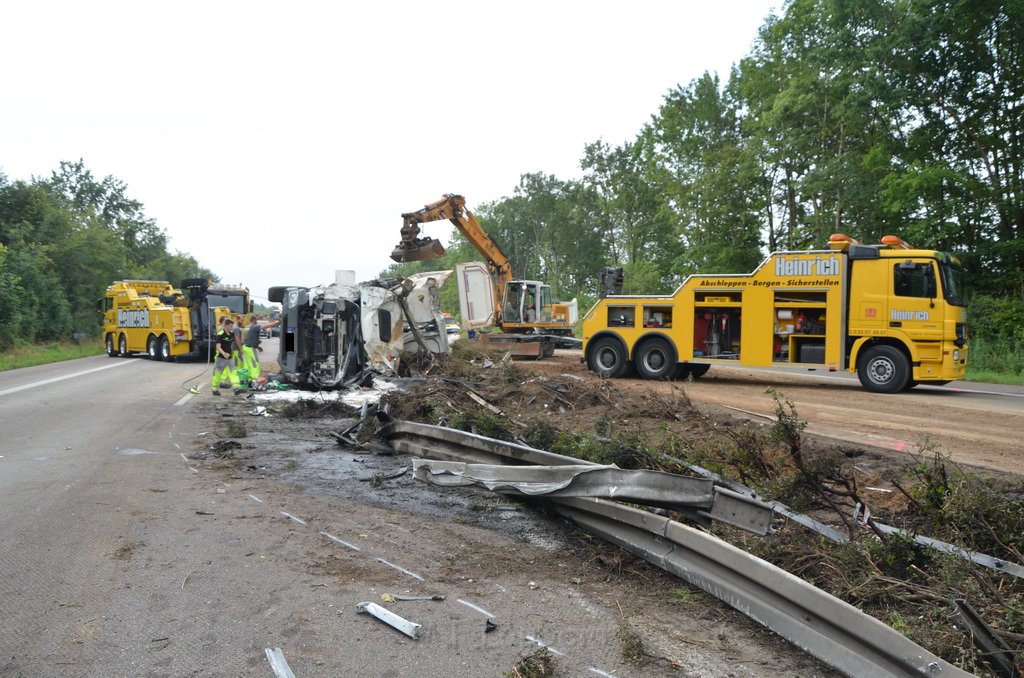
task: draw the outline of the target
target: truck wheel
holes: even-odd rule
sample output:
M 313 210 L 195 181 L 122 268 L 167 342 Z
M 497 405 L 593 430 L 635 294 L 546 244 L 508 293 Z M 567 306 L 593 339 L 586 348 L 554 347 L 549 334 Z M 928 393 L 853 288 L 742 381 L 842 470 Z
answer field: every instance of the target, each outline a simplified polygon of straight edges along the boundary
M 281 303 L 284 299 L 284 295 L 288 288 L 287 286 L 275 286 L 268 289 L 268 301 L 275 303 Z
M 910 368 L 907 358 L 903 352 L 893 346 L 883 345 L 869 347 L 860 359 L 858 369 L 858 376 L 862 384 L 867 390 L 878 393 L 896 393 L 903 390 L 910 379 Z
M 106 353 L 109 357 L 114 357 L 118 356 L 118 352 L 115 350 L 114 343 L 114 339 L 112 334 L 107 334 L 105 339 Z
M 119 354 L 123 357 L 128 357 L 127 342 L 125 334 L 121 334 L 119 338 L 118 348 Z
M 158 360 L 158 340 L 156 336 L 150 335 L 147 340 L 147 354 L 150 359 L 154 360 Z
M 654 338 L 643 342 L 634 355 L 634 362 L 637 371 L 642 378 L 650 380 L 659 380 L 664 379 L 675 373 L 676 365 L 674 353 L 668 342 L 659 338 Z
M 169 362 L 173 361 L 173 356 L 171 355 L 168 337 L 165 335 L 161 337 L 159 344 L 159 355 L 161 360 Z
M 676 371 L 676 379 L 679 380 L 698 379 L 708 372 L 710 365 L 706 364 L 680 364 Z
M 620 341 L 611 337 L 603 337 L 594 342 L 588 352 L 588 367 L 600 376 L 608 378 L 614 378 L 624 375 L 627 363 L 625 351 Z

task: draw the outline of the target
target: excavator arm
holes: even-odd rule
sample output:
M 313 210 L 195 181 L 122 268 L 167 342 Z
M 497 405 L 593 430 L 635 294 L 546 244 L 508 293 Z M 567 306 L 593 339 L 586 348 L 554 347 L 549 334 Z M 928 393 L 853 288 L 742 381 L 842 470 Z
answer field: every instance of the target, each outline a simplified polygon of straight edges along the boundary
M 420 224 L 447 219 L 453 223 L 463 235 L 486 259 L 496 283 L 495 292 L 498 302 L 503 298 L 506 285 L 512 278 L 511 263 L 494 241 L 488 236 L 474 216 L 465 206 L 465 199 L 462 195 L 446 194 L 443 198 L 416 211 L 403 214 L 403 225 L 401 229 L 401 240 L 392 253 L 391 258 L 400 263 L 438 258 L 446 252 L 440 241 L 429 237 L 420 237 Z

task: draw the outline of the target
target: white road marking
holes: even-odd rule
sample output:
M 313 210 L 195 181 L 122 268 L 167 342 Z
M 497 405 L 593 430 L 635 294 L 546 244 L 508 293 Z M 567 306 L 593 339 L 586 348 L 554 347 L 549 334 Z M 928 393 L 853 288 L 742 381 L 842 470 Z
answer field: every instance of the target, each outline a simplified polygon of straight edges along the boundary
M 541 640 L 530 636 L 525 636 L 524 639 L 558 656 L 565 656 L 563 652 L 558 651 L 558 650 L 548 645 Z
M 356 551 L 361 551 L 360 548 L 321 530 L 320 534 L 327 537 L 333 541 L 344 546 Z
M 263 503 L 263 500 L 260 499 L 254 495 L 250 494 L 248 496 L 255 501 L 259 503 Z
M 174 403 L 174 407 L 182 406 L 186 403 L 195 395 L 191 393 L 187 393 Z
M 377 558 L 376 560 L 381 563 L 416 579 L 420 581 L 424 581 L 423 577 L 399 566 L 389 562 L 381 558 Z
M 0 396 L 8 395 L 25 390 L 93 373 L 104 370 L 131 364 L 136 364 L 135 361 L 123 361 L 88 370 L 71 374 L 64 375 L 7 389 L 0 391 Z
M 482 614 L 487 617 L 492 618 L 496 616 L 482 608 L 462 599 L 456 599 L 458 603 L 459 603 Z
M 303 525 L 307 525 L 305 521 L 291 514 L 282 511 L 281 514 L 291 520 Z

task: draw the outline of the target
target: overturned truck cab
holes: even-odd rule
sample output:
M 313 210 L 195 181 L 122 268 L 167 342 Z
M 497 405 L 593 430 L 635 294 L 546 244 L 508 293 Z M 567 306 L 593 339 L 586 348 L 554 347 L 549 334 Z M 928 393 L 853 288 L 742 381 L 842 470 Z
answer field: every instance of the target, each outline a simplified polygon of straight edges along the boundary
M 378 280 L 356 283 L 351 271 L 339 271 L 333 284 L 315 287 L 271 287 L 268 292 L 269 301 L 282 304 L 279 358 L 281 380 L 304 388 L 321 389 L 343 388 L 369 383 L 374 376 L 401 376 L 412 361 L 436 354 L 447 354 L 449 350 L 439 298 L 439 288 L 452 272 L 448 271 L 420 273 L 404 279 Z

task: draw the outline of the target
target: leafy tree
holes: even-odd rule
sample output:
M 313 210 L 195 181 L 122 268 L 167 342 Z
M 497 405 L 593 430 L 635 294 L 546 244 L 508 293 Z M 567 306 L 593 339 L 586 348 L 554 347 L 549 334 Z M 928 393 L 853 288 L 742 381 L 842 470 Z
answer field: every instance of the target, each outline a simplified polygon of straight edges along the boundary
M 65 198 L 76 212 L 93 217 L 116 234 L 122 242 L 128 257 L 128 264 L 143 264 L 166 253 L 167 238 L 165 233 L 158 228 L 155 221 L 145 215 L 142 203 L 127 196 L 127 184 L 109 175 L 98 182 L 85 166 L 83 160 L 75 162 L 61 161 L 59 170 L 54 172 L 46 184 Z
M 14 345 L 21 337 L 21 329 L 23 321 L 22 301 L 25 297 L 25 291 L 17 274 L 8 264 L 8 249 L 0 243 L 0 350 L 7 349 Z
M 911 212 L 914 238 L 960 253 L 965 258 L 974 287 L 1001 294 L 1010 289 L 1024 296 L 1024 135 L 1024 4 L 1018 0 L 983 0 L 966 4 L 957 0 L 902 0 L 902 20 L 893 25 L 887 74 L 904 99 L 906 148 L 897 171 L 893 172 L 886 189 L 889 201 Z
M 686 86 L 673 89 L 644 133 L 650 140 L 656 167 L 653 174 L 665 199 L 664 209 L 671 215 L 683 247 L 675 261 L 675 269 L 681 273 L 751 270 L 760 260 L 760 222 L 755 188 L 759 178 L 756 165 L 744 148 L 738 116 L 738 105 L 732 87 L 723 88 L 717 76 L 706 73 Z
M 144 213 L 142 204 L 128 197 L 125 184 L 111 176 L 97 182 L 81 161 L 73 163 L 64 162 L 50 179 L 12 182 L 0 173 L 0 247 L 4 248 L 0 275 L 0 312 L 0 349 L 22 341 L 45 341 L 66 338 L 72 331 L 98 332 L 95 303 L 112 280 L 131 278 L 164 279 L 176 282 L 188 277 L 214 277 L 211 272 L 200 267 L 193 257 L 181 253 L 171 254 L 166 251 L 166 236 Z
M 660 191 L 660 187 L 651 177 L 652 153 L 649 137 L 643 136 L 636 141 L 614 148 L 600 141 L 586 145 L 581 165 L 585 172 L 584 182 L 594 193 L 599 211 L 596 220 L 606 263 L 624 268 L 625 291 L 633 293 L 662 293 L 677 281 L 671 266 L 680 253 L 680 242 Z M 597 271 L 591 270 L 590 275 L 596 276 Z
M 775 194 L 768 240 L 771 249 L 821 247 L 831 232 L 848 231 L 866 240 L 875 239 L 898 221 L 899 215 L 886 210 L 880 200 L 880 183 L 890 169 L 893 152 L 892 128 L 894 113 L 889 106 L 889 86 L 877 64 L 888 48 L 883 38 L 897 15 L 892 2 L 858 3 L 847 0 L 793 0 L 782 17 L 768 19 L 751 54 L 741 61 L 737 85 L 745 109 L 744 128 Z

